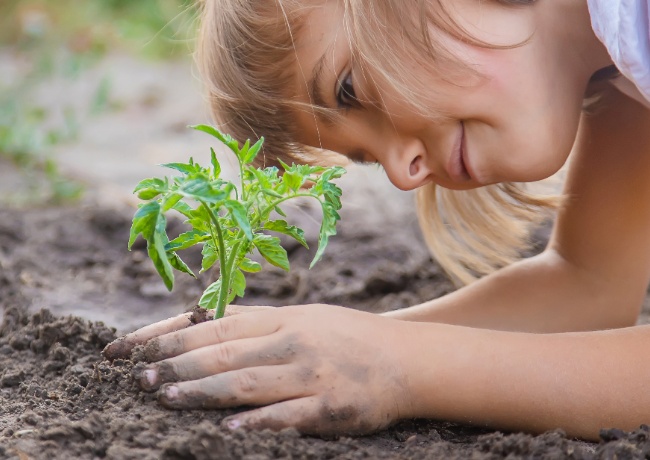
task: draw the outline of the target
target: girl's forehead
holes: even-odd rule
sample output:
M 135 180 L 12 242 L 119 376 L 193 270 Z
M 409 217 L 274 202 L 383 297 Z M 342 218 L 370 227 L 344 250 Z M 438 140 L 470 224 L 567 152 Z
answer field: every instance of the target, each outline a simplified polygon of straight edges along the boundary
M 295 35 L 295 52 L 296 58 L 294 72 L 295 97 L 304 102 L 318 104 L 321 99 L 320 95 L 322 89 L 320 84 L 324 77 L 332 77 L 328 73 L 336 73 L 337 68 L 348 53 L 349 43 L 343 24 L 343 8 L 339 1 L 326 1 L 318 8 L 314 8 L 303 18 L 303 22 Z
M 344 7 L 342 2 L 329 0 L 318 2 L 312 7 L 304 10 L 304 14 L 300 19 L 299 25 L 294 36 L 297 49 L 308 47 L 312 51 L 316 48 L 321 47 L 324 41 L 328 43 L 344 33 L 343 21 L 344 13 Z

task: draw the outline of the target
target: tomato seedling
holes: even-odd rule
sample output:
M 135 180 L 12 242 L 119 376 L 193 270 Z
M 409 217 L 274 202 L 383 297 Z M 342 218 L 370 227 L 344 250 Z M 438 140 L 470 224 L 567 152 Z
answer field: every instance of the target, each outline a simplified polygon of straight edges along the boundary
M 322 218 L 316 254 L 311 263 L 310 268 L 321 258 L 330 237 L 336 234 L 336 224 L 340 219 L 338 211 L 341 207 L 341 189 L 330 181 L 342 176 L 346 171 L 341 167 L 323 167 L 280 163 L 284 171 L 280 172 L 277 167 L 258 168 L 251 165 L 263 146 L 263 138 L 253 145 L 248 141 L 241 147 L 235 139 L 211 126 L 197 125 L 194 129 L 210 134 L 226 145 L 235 155 L 239 165 L 239 184 L 221 178 L 221 168 L 215 151 L 211 148 L 211 166 L 206 168 L 196 163 L 190 157 L 189 163 L 173 163 L 162 165 L 181 174 L 173 177 L 153 178 L 141 181 L 133 192 L 147 202 L 140 205 L 133 219 L 128 246 L 130 250 L 139 234 L 146 240 L 148 253 L 167 288 L 172 291 L 174 283 L 174 269 L 196 277 L 194 273 L 180 257 L 178 252 L 196 245 L 202 245 L 202 273 L 218 265 L 219 278 L 205 290 L 199 301 L 201 307 L 215 311 L 215 318 L 223 317 L 226 306 L 238 296 L 243 298 L 246 285 L 245 272 L 254 273 L 262 269 L 261 265 L 248 257 L 255 249 L 271 264 L 288 271 L 290 267 L 286 250 L 281 245 L 280 238 L 267 233 L 272 232 L 288 235 L 308 249 L 303 230 L 288 223 L 281 207 L 286 201 L 300 197 L 316 198 L 322 209 Z M 174 210 L 185 216 L 191 229 L 170 241 L 166 232 L 166 213 Z

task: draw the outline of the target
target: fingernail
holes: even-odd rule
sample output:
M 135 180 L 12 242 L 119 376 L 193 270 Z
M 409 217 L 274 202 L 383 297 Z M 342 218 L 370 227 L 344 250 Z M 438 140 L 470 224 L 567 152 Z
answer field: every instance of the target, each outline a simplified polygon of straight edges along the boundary
M 226 422 L 226 426 L 231 430 L 235 430 L 241 427 L 241 421 L 237 419 L 231 419 Z
M 165 387 L 164 391 L 165 397 L 168 401 L 172 401 L 178 398 L 179 392 L 178 387 L 176 386 L 170 385 L 166 387 Z
M 146 382 L 146 383 L 149 387 L 153 387 L 156 384 L 158 373 L 155 369 L 147 369 L 143 372 L 143 376 Z

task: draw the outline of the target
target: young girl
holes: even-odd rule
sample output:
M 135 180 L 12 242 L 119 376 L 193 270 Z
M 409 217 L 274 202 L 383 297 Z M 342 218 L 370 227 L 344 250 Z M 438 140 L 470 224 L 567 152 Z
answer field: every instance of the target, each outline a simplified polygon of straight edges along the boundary
M 204 0 L 199 55 L 214 113 L 221 127 L 240 139 L 265 135 L 264 163 L 339 161 L 334 151 L 354 161 L 380 163 L 394 186 L 406 190 L 418 188 L 421 220 L 431 248 L 453 277 L 462 282 L 493 272 L 445 297 L 381 316 L 329 305 L 249 308 L 244 313 L 190 327 L 185 315 L 138 330 L 107 348 L 106 357 L 127 356 L 135 344 L 144 343 L 152 363 L 139 378 L 144 389 L 160 389 L 160 402 L 171 409 L 259 406 L 226 419 L 229 429 L 294 427 L 312 434 L 362 434 L 383 428 L 399 419 L 417 417 L 436 418 L 512 430 L 539 432 L 559 427 L 574 436 L 595 439 L 601 427 L 635 428 L 650 421 L 650 326 L 634 326 L 650 277 L 650 40 L 648 0 L 250 0 Z M 496 270 L 521 249 L 522 225 L 551 202 L 527 193 L 518 183 L 544 179 L 559 170 L 571 153 L 571 164 L 550 243 L 542 254 Z

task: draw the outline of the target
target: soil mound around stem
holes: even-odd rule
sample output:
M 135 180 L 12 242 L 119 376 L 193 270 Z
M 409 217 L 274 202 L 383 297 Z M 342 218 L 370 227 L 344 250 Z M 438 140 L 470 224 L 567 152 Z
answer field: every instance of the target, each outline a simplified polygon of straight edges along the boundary
M 165 295 L 140 245 L 131 253 L 125 252 L 131 210 L 117 211 L 87 205 L 73 208 L 0 212 L 0 307 L 5 311 L 0 331 L 0 459 L 271 459 L 425 459 L 568 458 L 577 459 L 650 458 L 650 433 L 646 426 L 631 434 L 616 430 L 603 431 L 600 445 L 571 440 L 559 431 L 538 436 L 499 433 L 477 428 L 427 420 L 405 421 L 372 436 L 329 440 L 302 436 L 295 431 L 230 432 L 219 425 L 222 419 L 235 411 L 170 411 L 159 407 L 153 395 L 140 391 L 132 379 L 133 362 L 121 360 L 112 363 L 102 360 L 101 349 L 116 337 L 116 330 L 99 321 L 84 319 L 100 312 L 120 320 L 122 330 L 178 313 L 189 306 L 207 280 L 192 281 L 179 285 L 180 294 Z M 379 312 L 434 297 L 452 289 L 418 240 L 406 240 L 403 221 L 371 230 L 350 220 L 343 225 L 325 260 L 312 271 L 305 270 L 311 254 L 289 248 L 295 272 L 267 271 L 249 280 L 249 303 L 280 305 L 289 303 L 332 302 Z M 177 311 L 159 311 L 163 303 L 174 304 Z

